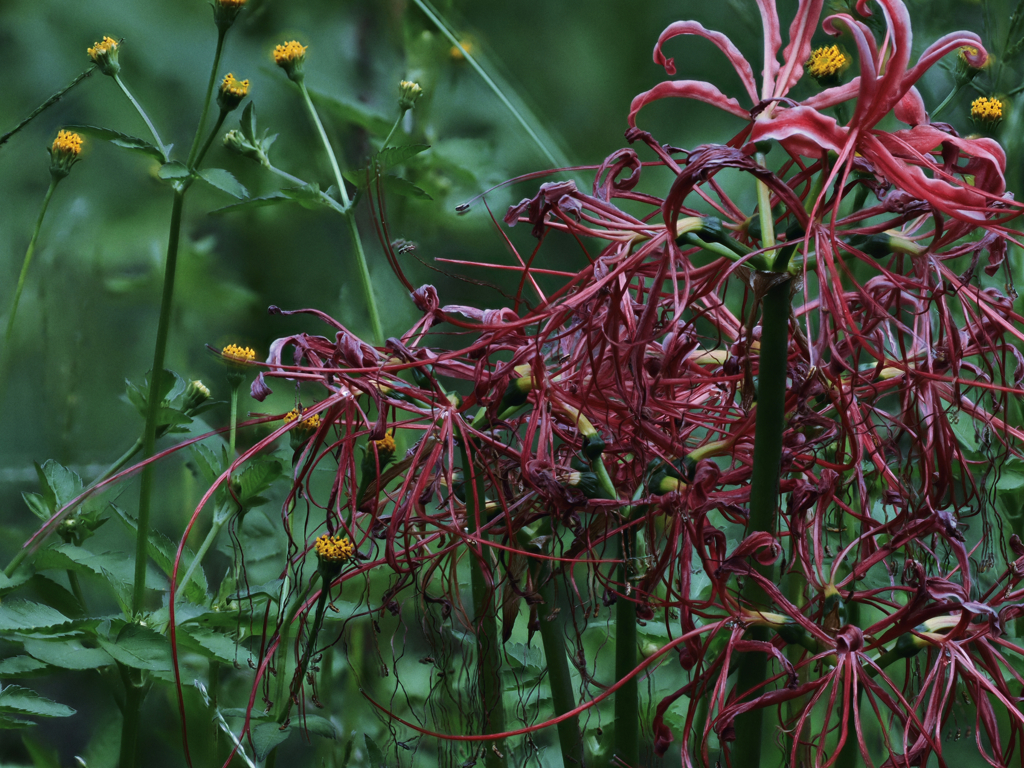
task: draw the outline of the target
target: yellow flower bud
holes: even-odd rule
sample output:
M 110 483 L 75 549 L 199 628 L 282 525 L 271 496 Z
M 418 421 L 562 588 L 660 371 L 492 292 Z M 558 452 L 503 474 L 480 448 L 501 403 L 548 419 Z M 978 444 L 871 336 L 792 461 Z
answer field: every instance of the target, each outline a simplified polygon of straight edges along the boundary
M 106 35 L 103 39 L 87 49 L 87 53 L 90 58 L 100 69 L 103 74 L 111 76 L 118 74 L 120 67 L 118 57 L 119 42 Z
M 302 69 L 307 48 L 296 41 L 292 40 L 276 46 L 273 52 L 273 57 L 276 64 L 284 70 L 289 78 L 295 82 L 301 82 L 304 76 Z

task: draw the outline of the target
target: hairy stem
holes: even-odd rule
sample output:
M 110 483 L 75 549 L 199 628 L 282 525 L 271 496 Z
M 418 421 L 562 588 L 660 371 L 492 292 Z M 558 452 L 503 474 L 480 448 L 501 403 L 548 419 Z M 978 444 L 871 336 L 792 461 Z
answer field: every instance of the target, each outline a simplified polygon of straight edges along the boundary
M 746 535 L 761 531 L 776 532 L 783 431 L 784 427 L 791 280 L 789 276 L 773 275 L 773 283 L 762 296 L 762 315 L 753 467 L 750 496 L 750 515 Z M 762 731 L 762 709 L 755 709 L 739 716 L 736 721 L 736 731 L 744 736 L 736 741 L 732 765 L 760 766 Z M 767 671 L 767 656 L 759 652 L 748 652 L 741 658 L 736 690 L 741 695 L 755 688 L 759 690 L 752 695 L 761 695 Z M 745 580 L 742 594 L 745 601 L 752 609 L 767 609 L 769 601 L 763 589 L 751 576 Z M 754 640 L 768 641 L 771 637 L 766 627 L 753 627 L 751 633 Z M 753 565 L 760 574 L 772 579 L 772 566 Z
M 478 558 L 471 551 L 470 558 L 471 578 L 478 661 L 478 685 L 484 711 L 485 733 L 500 733 L 505 731 L 505 716 L 502 696 L 501 659 L 493 585 L 489 581 Z M 481 541 L 485 507 L 484 480 L 482 467 L 469 460 L 466 444 L 468 437 L 464 432 L 460 449 L 466 492 L 467 523 Z M 485 745 L 484 760 L 486 768 L 506 768 L 504 740 Z M 489 559 L 489 549 L 480 542 L 482 556 Z
M 315 126 L 332 168 L 342 204 L 346 211 L 346 218 L 356 255 L 357 269 L 368 311 L 371 326 L 376 346 L 382 346 L 384 339 L 379 313 L 374 296 L 364 250 L 352 210 L 350 201 L 338 161 L 304 83 L 298 82 L 303 101 L 309 115 Z

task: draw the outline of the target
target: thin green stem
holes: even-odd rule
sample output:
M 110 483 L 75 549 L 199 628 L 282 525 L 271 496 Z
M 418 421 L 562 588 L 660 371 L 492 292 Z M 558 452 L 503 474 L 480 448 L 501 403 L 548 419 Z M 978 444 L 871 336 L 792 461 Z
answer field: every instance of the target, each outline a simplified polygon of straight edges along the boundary
M 274 703 L 277 718 L 279 718 L 286 707 L 290 709 L 290 698 L 286 700 L 286 691 L 288 690 L 287 675 L 290 627 L 320 577 L 317 571 L 311 578 L 296 600 L 290 607 L 279 631 L 277 678 L 276 693 Z M 283 589 L 282 594 L 282 611 L 285 594 Z
M 175 602 L 182 600 L 186 588 L 194 572 L 200 565 L 225 524 L 230 520 L 231 516 L 227 511 L 218 510 L 214 517 L 211 527 L 190 564 L 181 578 L 175 593 Z
M 133 670 L 128 670 L 119 663 L 125 690 L 125 700 L 122 712 L 123 716 L 118 768 L 133 768 L 136 763 L 138 752 L 138 737 L 141 721 L 141 708 L 145 694 L 145 690 L 133 680 Z
M 297 696 L 314 650 L 323 621 L 331 585 L 324 580 L 318 600 L 313 623 L 310 628 L 305 651 L 293 676 L 286 705 L 278 716 L 278 722 L 284 724 L 287 720 L 293 703 Z
M 762 315 L 753 466 L 750 495 L 750 513 L 746 534 L 763 531 L 774 534 L 776 530 L 783 433 L 784 428 L 791 279 L 789 275 L 772 274 L 771 284 L 762 297 Z M 744 737 L 737 740 L 732 761 L 733 765 L 760 766 L 763 710 L 754 709 L 737 717 L 736 728 Z M 741 658 L 736 690 L 741 696 L 752 689 L 763 687 L 767 669 L 766 654 L 759 652 L 747 652 Z M 769 609 L 769 598 L 752 576 L 745 580 L 742 593 L 744 600 L 753 609 Z M 751 633 L 754 640 L 768 641 L 771 637 L 766 627 L 753 627 Z M 755 562 L 754 566 L 761 575 L 772 579 L 772 568 Z
M 527 121 L 521 112 L 509 100 L 491 77 L 486 73 L 473 55 L 469 52 L 441 19 L 439 15 L 426 0 L 413 0 L 420 9 L 437 28 L 463 55 L 465 59 L 502 103 L 513 115 L 516 120 L 526 132 L 542 152 L 548 163 L 555 167 L 567 165 L 559 162 Z
M 150 131 L 160 152 L 166 161 L 167 155 L 167 150 L 160 137 L 158 131 L 146 112 L 125 85 L 119 75 L 112 75 L 113 79 L 129 100 L 143 119 Z
M 397 130 L 401 122 L 404 117 L 406 110 L 403 109 L 390 130 L 384 141 L 382 145 L 385 148 L 389 146 L 389 143 L 396 130 Z
M 384 339 L 379 313 L 373 291 L 364 250 L 351 206 L 346 187 L 338 161 L 304 83 L 301 79 L 298 83 L 304 104 L 310 117 L 316 128 L 332 168 L 342 205 L 346 211 L 346 219 L 355 250 L 358 272 L 367 307 L 376 346 L 382 346 Z
M 264 165 L 267 169 L 284 179 L 290 183 L 294 184 L 301 187 L 307 186 L 307 182 L 285 171 L 274 166 L 268 162 Z
M 229 450 L 229 461 L 234 461 L 236 454 L 237 411 L 238 404 L 239 386 L 235 385 L 231 389 L 230 413 Z
M 197 155 L 198 146 L 205 128 L 210 106 L 212 102 L 212 96 L 218 73 L 225 38 L 228 27 L 218 29 L 218 37 L 214 59 L 211 69 L 204 100 L 204 104 L 198 125 L 195 133 L 186 164 L 190 168 L 198 164 Z M 216 127 L 210 136 L 216 133 Z M 220 120 L 223 122 L 223 113 Z
M 506 731 L 501 672 L 501 658 L 493 583 L 489 583 L 481 563 L 474 552 L 470 552 L 471 581 L 476 635 L 478 688 L 483 708 L 485 733 L 500 733 Z M 460 450 L 466 493 L 466 520 L 478 538 L 482 556 L 490 560 L 489 548 L 482 543 L 483 535 L 481 529 L 484 522 L 485 490 L 482 467 L 469 459 L 467 448 L 468 436 L 464 431 Z M 485 745 L 484 762 L 486 768 L 506 768 L 505 744 L 502 740 Z
M 16 288 L 15 295 L 5 334 L 4 356 L 6 359 L 9 355 L 10 342 L 14 326 L 17 311 L 29 268 L 33 257 L 39 233 L 53 194 L 60 180 L 59 178 L 51 175 L 51 179 L 46 192 L 23 262 Z
M 201 164 L 211 146 L 226 118 L 228 113 L 227 111 L 221 110 L 218 118 L 213 128 L 210 132 L 206 140 L 198 154 L 194 160 L 194 166 L 190 164 L 190 168 L 197 167 Z
M 10 131 L 0 136 L 0 147 L 27 125 L 40 114 L 47 109 L 55 104 L 72 89 L 85 79 L 89 77 L 96 69 L 95 64 L 88 69 L 77 76 L 71 83 L 52 95 Z
M 759 215 L 760 219 L 762 244 L 765 249 L 771 249 L 775 244 L 774 220 L 770 203 L 770 190 L 764 182 L 758 180 L 756 184 Z M 764 153 L 756 153 L 756 162 L 763 167 L 767 166 Z
M 964 83 L 956 86 L 947 94 L 945 98 L 933 112 L 932 117 L 933 120 L 957 97 L 964 87 Z

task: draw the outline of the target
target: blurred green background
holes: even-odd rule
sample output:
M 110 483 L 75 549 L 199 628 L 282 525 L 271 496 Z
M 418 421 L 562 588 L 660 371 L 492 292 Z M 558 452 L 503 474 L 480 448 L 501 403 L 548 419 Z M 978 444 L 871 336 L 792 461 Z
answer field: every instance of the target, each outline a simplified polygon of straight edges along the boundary
M 457 216 L 456 205 L 504 181 L 551 164 L 481 79 L 415 7 L 401 0 L 349 2 L 251 0 L 228 39 L 222 70 L 250 80 L 261 128 L 279 134 L 272 156 L 277 167 L 327 188 L 330 170 L 295 90 L 270 59 L 273 45 L 293 37 L 307 45 L 306 80 L 348 168 L 361 167 L 397 115 L 397 82 L 415 78 L 427 92 L 393 143 L 425 142 L 432 146 L 405 173 L 433 199 L 387 198 L 390 235 L 417 244 L 401 261 L 412 284 L 434 283 L 443 303 L 505 306 L 517 280 L 435 261 L 439 258 L 510 264 L 514 262 L 484 205 Z M 53 457 L 91 480 L 138 436 L 143 421 L 122 396 L 125 379 L 139 380 L 151 364 L 171 198 L 153 160 L 89 138 L 82 160 L 58 189 L 39 238 L 9 354 L 13 364 L 0 403 L 0 556 L 6 564 L 36 525 L 20 497 L 37 486 L 33 464 Z M 437 5 L 543 137 L 558 163 L 592 166 L 623 145 L 629 101 L 666 77 L 650 56 L 662 28 L 681 17 L 727 32 L 752 61 L 760 61 L 760 20 L 753 1 L 727 0 L 713 4 L 612 0 L 560 3 L 525 0 L 493 3 L 443 2 Z M 237 342 L 254 347 L 262 359 L 272 339 L 295 332 L 328 333 L 314 318 L 267 316 L 267 306 L 321 308 L 367 339 L 370 331 L 343 220 L 327 212 L 293 205 L 209 215 L 234 199 L 198 184 L 188 198 L 167 367 L 190 379 L 202 378 L 222 401 L 227 395 L 220 363 L 204 346 Z M 9 129 L 87 66 L 86 48 L 105 35 L 122 38 L 122 75 L 182 160 L 195 129 L 216 36 L 210 7 L 201 0 L 143 3 L 103 0 L 72 4 L 41 0 L 4 0 L 0 7 L 4 75 L 0 80 L 0 133 Z M 62 125 L 90 123 L 148 139 L 145 126 L 109 78 L 96 73 L 0 148 L 0 310 L 6 318 L 31 230 L 49 179 L 47 148 Z M 665 101 L 645 109 L 640 123 L 662 142 L 684 147 L 728 140 L 741 124 L 697 102 Z M 911 3 L 916 54 L 942 33 L 962 27 L 997 39 L 1009 13 L 1003 5 L 941 1 Z M 387 335 L 400 335 L 420 314 L 386 264 L 365 205 L 358 214 Z M 185 480 L 181 461 L 164 462 L 156 509 L 157 527 L 176 539 L 201 490 Z M 714 81 L 726 94 L 741 95 L 740 81 L 709 42 L 690 39 L 671 44 L 681 76 Z M 216 143 L 205 165 L 230 169 L 255 197 L 280 187 L 276 177 Z M 87 716 L 60 724 L 60 764 L 81 753 L 98 721 Z M 553 238 L 542 252 L 548 264 L 564 270 L 584 263 L 578 244 Z M 497 190 L 487 198 L 498 222 L 509 204 L 534 193 L 540 178 Z M 243 397 L 241 410 L 280 414 L 294 405 L 294 394 L 281 384 L 264 405 Z M 936 67 L 920 85 L 931 108 L 947 94 L 952 82 L 949 72 Z M 167 748 L 152 764 L 179 765 L 175 717 L 165 701 Z M 972 133 L 965 92 L 942 116 L 964 133 Z M 17 734 L 0 735 L 0 762 L 24 759 Z M 1019 143 L 1019 111 L 1014 108 L 999 133 Z M 508 232 L 514 243 L 527 254 L 535 244 L 525 227 Z M 64 691 L 62 700 L 86 712 L 89 694 Z M 668 177 L 649 174 L 642 184 L 663 196 Z M 226 404 L 204 416 L 213 427 L 227 423 Z M 784 32 L 797 4 L 779 3 Z M 106 531 L 111 547 L 127 546 L 129 538 Z M 796 98 L 812 93 L 813 83 L 800 83 Z M 1011 164 L 1010 184 L 1020 182 L 1018 162 Z M 88 685 L 85 674 L 62 685 Z M 240 437 L 243 444 L 262 433 L 255 430 Z M 124 493 L 134 504 L 136 483 Z M 236 128 L 239 110 L 224 125 Z

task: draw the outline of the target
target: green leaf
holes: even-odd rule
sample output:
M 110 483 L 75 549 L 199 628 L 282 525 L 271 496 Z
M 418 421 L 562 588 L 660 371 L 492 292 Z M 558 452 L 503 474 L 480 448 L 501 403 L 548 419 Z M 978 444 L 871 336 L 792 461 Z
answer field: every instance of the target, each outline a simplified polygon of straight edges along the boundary
M 25 583 L 31 578 L 32 574 L 31 570 L 22 565 L 10 578 L 0 571 L 0 593 L 4 593 L 10 591 L 19 587 Z
M 0 661 L 0 679 L 5 678 L 28 676 L 33 676 L 37 673 L 48 668 L 47 664 L 32 657 L 27 655 L 20 655 L 6 658 Z
M 178 546 L 157 530 L 151 528 L 149 536 L 149 555 L 166 576 L 171 577 Z M 204 604 L 207 598 L 208 583 L 201 564 L 193 572 L 184 594 L 195 603 Z M 137 534 L 138 528 L 136 520 L 125 510 L 114 504 L 110 505 L 130 531 Z M 194 554 L 186 548 L 183 550 L 179 571 L 179 577 L 184 575 L 194 558 Z
M 26 736 L 22 736 L 22 741 L 32 761 L 33 768 L 62 768 L 58 750 L 51 744 L 42 744 L 38 743 Z
M 303 726 L 307 732 L 332 739 L 337 739 L 337 731 L 332 723 L 324 717 L 316 715 L 305 715 L 301 721 Z
M 227 634 L 214 631 L 205 627 L 194 627 L 190 626 L 178 635 L 179 641 L 183 641 L 206 657 L 231 664 L 240 663 L 249 653 L 244 647 L 240 647 L 232 637 Z
M 37 570 L 68 569 L 84 572 L 88 572 L 109 580 L 115 585 L 131 585 L 134 578 L 134 567 L 133 560 L 119 553 L 94 553 L 88 549 L 70 544 L 63 544 L 56 547 L 40 550 L 36 555 L 33 563 Z
M 291 727 L 282 727 L 277 721 L 263 721 L 251 726 L 251 734 L 256 760 L 262 762 L 276 746 L 282 743 L 290 736 Z
M 157 174 L 160 179 L 170 181 L 188 178 L 192 175 L 191 171 L 180 161 L 173 160 L 161 165 Z
M 428 200 L 434 199 L 429 194 L 419 187 L 404 179 L 391 174 L 387 174 L 382 177 L 384 182 L 384 188 L 389 192 L 402 196 Z
M 22 497 L 31 512 L 36 515 L 39 519 L 46 521 L 53 515 L 53 511 L 47 506 L 45 498 L 40 494 L 28 492 L 23 492 Z
M 198 173 L 200 177 L 210 185 L 235 197 L 241 199 L 248 199 L 248 191 L 231 173 L 226 170 L 218 168 L 202 169 Z
M 309 184 L 303 187 L 289 188 L 281 190 L 281 194 L 298 203 L 309 210 L 314 210 L 321 207 L 327 207 L 343 214 L 346 210 L 331 196 L 321 191 L 317 184 Z
M 75 710 L 65 705 L 54 702 L 41 696 L 32 690 L 13 685 L 0 690 L 0 713 L 32 715 L 46 717 L 67 717 L 75 714 Z
M 1019 490 L 1024 484 L 1024 475 L 1013 472 L 1002 471 L 996 483 L 996 488 L 1001 491 Z
M 372 768 L 387 768 L 385 758 L 383 753 L 377 744 L 372 740 L 368 734 L 364 735 L 367 754 L 367 758 Z
M 252 144 L 256 144 L 256 132 L 257 128 L 254 102 L 251 100 L 243 110 L 239 121 L 242 134 Z
M 69 503 L 82 493 L 84 486 L 82 479 L 78 474 L 70 470 L 51 459 L 46 461 L 41 467 L 36 466 L 40 479 L 41 485 L 45 485 L 43 495 L 48 502 L 51 497 L 47 490 L 51 491 L 54 504 L 54 510 Z
M 392 127 L 393 119 L 371 110 L 362 104 L 338 97 L 329 96 L 321 92 L 309 89 L 310 95 L 315 102 L 324 108 L 337 119 L 343 122 L 358 125 L 375 134 L 386 135 Z
M 117 661 L 132 668 L 153 671 L 169 671 L 171 667 L 171 656 L 169 642 L 165 637 L 149 628 L 129 623 L 122 630 L 114 643 L 102 637 L 97 637 L 98 643 Z
M 70 624 L 71 620 L 56 610 L 47 606 L 14 598 L 0 602 L 0 631 L 8 632 L 45 629 Z
M 244 209 L 257 208 L 291 202 L 291 198 L 279 192 L 275 192 L 270 195 L 262 197 L 249 198 L 239 203 L 232 204 L 210 211 L 210 215 L 219 215 Z
M 248 509 L 259 505 L 254 502 L 264 492 L 270 489 L 274 482 L 283 474 L 283 464 L 275 459 L 256 459 L 248 463 L 246 468 L 239 477 L 241 491 L 238 496 L 238 500 Z M 261 499 L 261 503 L 266 503 L 266 499 Z
M 525 667 L 544 668 L 543 655 L 539 648 L 532 648 L 520 643 L 514 643 L 505 645 L 505 652 L 522 666 Z
M 385 168 L 392 168 L 402 164 L 412 157 L 430 148 L 430 145 L 422 144 L 409 145 L 393 147 L 386 147 L 376 154 L 375 161 Z
M 84 647 L 77 639 L 66 639 L 58 641 L 52 641 L 37 639 L 25 639 L 23 643 L 25 651 L 33 657 L 53 666 L 68 669 L 79 670 L 94 669 L 114 664 L 111 656 L 102 649 Z
M 163 162 L 166 158 L 161 150 L 144 140 L 109 129 L 90 125 L 68 125 L 66 129 L 87 135 L 99 139 L 108 141 L 117 146 L 127 149 L 141 152 Z
M 11 717 L 0 716 L 0 730 L 8 730 L 25 728 L 33 726 L 37 723 L 32 721 Z

